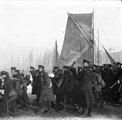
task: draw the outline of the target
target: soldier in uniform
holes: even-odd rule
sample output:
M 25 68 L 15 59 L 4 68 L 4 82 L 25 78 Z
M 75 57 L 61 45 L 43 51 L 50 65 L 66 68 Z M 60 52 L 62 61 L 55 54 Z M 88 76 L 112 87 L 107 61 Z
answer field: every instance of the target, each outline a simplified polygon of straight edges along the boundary
M 93 70 L 93 80 L 94 84 L 96 84 L 94 87 L 94 91 L 96 103 L 96 107 L 99 102 L 102 104 L 99 106 L 103 107 L 104 102 L 102 98 L 102 90 L 105 86 L 105 83 L 101 76 L 101 72 L 98 70 Z
M 52 110 L 51 109 L 51 101 L 53 101 L 53 95 L 52 84 L 51 80 L 46 72 L 45 73 L 44 66 L 40 65 L 40 70 L 39 68 L 40 73 L 41 83 L 41 90 L 39 100 L 39 102 L 41 109 L 44 105 L 44 108 L 46 104 L 48 108 L 48 111 Z
M 13 76 L 15 73 L 16 67 L 11 67 L 11 78 L 13 78 Z
M 26 80 L 25 79 L 19 72 L 19 70 L 15 70 L 15 75 L 14 73 L 13 78 L 15 85 L 15 90 L 17 93 L 18 97 L 17 104 L 21 106 L 19 107 L 25 107 L 27 111 L 30 107 L 29 104 L 29 100 L 27 94 L 27 87 L 28 81 Z
M 4 85 L 3 89 L 4 87 L 4 92 L 1 103 L 0 104 L 1 108 L 0 106 L 0 115 L 2 116 L 6 115 L 5 116 L 10 114 L 11 111 L 10 110 L 11 105 L 10 104 L 11 97 L 10 94 L 10 90 L 11 92 L 14 88 L 14 84 L 13 80 L 10 79 L 9 76 L 8 72 L 4 71 L 1 72 L 2 79 L 4 79 L 5 83 L 4 81 Z M 11 112 L 15 113 L 14 108 L 11 108 L 11 110 L 14 110 Z
M 32 76 L 33 80 L 32 85 L 32 93 L 31 93 L 33 96 L 35 93 L 37 98 L 37 86 L 38 82 L 37 84 L 37 78 L 35 68 L 31 66 L 30 68 L 30 72 Z
M 36 71 L 37 82 L 36 86 L 37 86 L 36 90 L 37 100 L 36 99 L 37 103 L 38 104 L 39 104 L 39 100 L 41 91 L 41 73 L 40 75 L 41 71 L 40 73 L 41 65 L 38 65 L 38 69 Z
M 117 92 L 120 92 L 120 97 L 119 101 L 121 106 L 121 113 L 120 117 L 122 118 L 122 70 L 121 66 L 122 64 L 120 62 L 119 64 L 119 68 L 118 77 L 118 81 L 117 82 L 120 86 L 119 87 L 119 91 Z
M 85 109 L 89 110 L 88 111 L 87 116 L 91 116 L 91 109 L 95 104 L 95 100 L 93 90 L 94 85 L 92 80 L 93 78 L 93 73 L 89 66 L 89 64 L 90 62 L 84 59 L 83 61 L 83 65 L 84 67 L 82 73 L 80 84 L 80 91 L 82 95 L 82 100 L 81 98 L 82 102 L 82 108 L 83 106 L 82 114 L 86 113 L 85 112 Z
M 59 68 L 56 66 L 53 67 L 53 73 L 55 77 L 57 73 Z

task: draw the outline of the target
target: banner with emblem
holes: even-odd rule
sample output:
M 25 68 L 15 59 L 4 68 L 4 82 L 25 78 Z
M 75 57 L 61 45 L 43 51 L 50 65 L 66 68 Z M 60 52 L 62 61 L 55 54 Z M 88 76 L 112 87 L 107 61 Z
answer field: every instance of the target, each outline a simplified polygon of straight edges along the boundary
M 90 14 L 68 14 L 68 19 L 65 34 L 64 41 L 62 49 L 61 54 L 59 61 L 59 66 L 62 67 L 64 65 L 72 65 L 72 63 L 76 61 L 75 66 L 79 66 L 80 64 L 82 67 L 82 63 L 83 59 L 87 59 L 88 60 L 92 63 L 94 62 L 94 53 L 93 40 L 92 23 L 92 19 L 93 13 L 88 13 Z

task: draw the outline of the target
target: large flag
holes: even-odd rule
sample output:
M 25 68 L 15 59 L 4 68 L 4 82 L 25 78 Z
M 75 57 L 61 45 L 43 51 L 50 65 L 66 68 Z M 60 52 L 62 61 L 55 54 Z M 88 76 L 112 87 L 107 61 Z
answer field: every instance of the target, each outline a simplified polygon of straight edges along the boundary
M 91 14 L 69 14 L 66 28 L 64 41 L 61 54 L 59 61 L 59 64 L 61 68 L 64 65 L 72 65 L 76 60 L 75 66 L 82 65 L 83 58 L 89 60 L 92 64 L 94 61 L 94 49 L 92 37 L 93 36 L 92 29 L 92 19 L 93 13 L 89 13 Z

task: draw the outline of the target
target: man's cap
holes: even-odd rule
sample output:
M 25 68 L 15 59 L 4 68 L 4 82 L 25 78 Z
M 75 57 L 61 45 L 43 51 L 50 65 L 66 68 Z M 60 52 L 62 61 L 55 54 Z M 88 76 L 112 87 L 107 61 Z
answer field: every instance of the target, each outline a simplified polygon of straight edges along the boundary
M 15 72 L 17 73 L 21 73 L 19 72 L 21 71 L 16 69 Z
M 118 62 L 117 61 L 117 65 L 122 65 L 122 63 Z
M 58 69 L 60 67 L 56 66 L 53 66 L 53 69 Z
M 64 74 L 63 73 L 63 70 L 62 69 L 58 69 L 58 70 L 57 74 L 60 75 Z
M 66 65 L 64 65 L 63 68 L 66 69 L 64 68 L 68 69 L 70 67 Z
M 98 67 L 98 65 L 93 64 L 93 67 Z
M 108 64 L 109 67 L 112 67 L 112 64 Z
M 32 66 L 30 66 L 30 69 L 36 69 Z
M 1 71 L 1 75 L 8 75 L 10 74 L 6 71 Z
M 11 67 L 11 70 L 16 70 L 16 67 Z
M 85 59 L 83 59 L 83 63 L 89 63 L 91 62 Z
M 76 68 L 81 69 L 82 69 L 82 66 L 79 66 Z
M 103 66 L 108 66 L 108 64 L 103 64 Z
M 44 66 L 42 65 L 38 65 L 38 68 L 43 68 L 44 70 Z

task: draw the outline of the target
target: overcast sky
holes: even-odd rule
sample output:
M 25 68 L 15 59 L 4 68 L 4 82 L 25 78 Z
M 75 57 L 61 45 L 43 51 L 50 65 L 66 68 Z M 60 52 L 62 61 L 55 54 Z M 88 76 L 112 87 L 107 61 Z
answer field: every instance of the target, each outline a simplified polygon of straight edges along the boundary
M 41 50 L 43 53 L 47 48 L 51 49 L 54 45 L 55 40 L 59 41 L 58 42 L 58 45 L 59 51 L 61 50 L 64 38 L 65 30 L 68 16 L 67 13 L 91 13 L 94 7 L 95 19 L 95 24 L 96 34 L 97 32 L 98 27 L 100 31 L 100 40 L 107 50 L 110 48 L 112 48 L 117 51 L 122 49 L 122 39 L 121 41 L 122 35 L 122 22 L 121 24 L 122 18 L 122 8 L 120 3 L 115 1 L 113 2 L 106 2 L 108 1 L 101 2 L 91 1 L 93 2 L 87 1 L 85 2 L 77 0 L 72 1 L 66 0 L 68 1 L 50 1 L 52 0 L 41 1 L 37 0 L 37 1 L 33 0 L 31 1 L 27 0 L 17 1 L 16 0 L 12 1 L 8 1 L 4 0 L 5 1 L 0 1 L 0 56 L 0 66 L 8 65 L 10 63 L 10 59 L 13 52 L 14 56 L 15 60 L 19 55 L 21 59 L 24 53 L 26 55 L 32 49 L 35 54 L 39 54 Z

